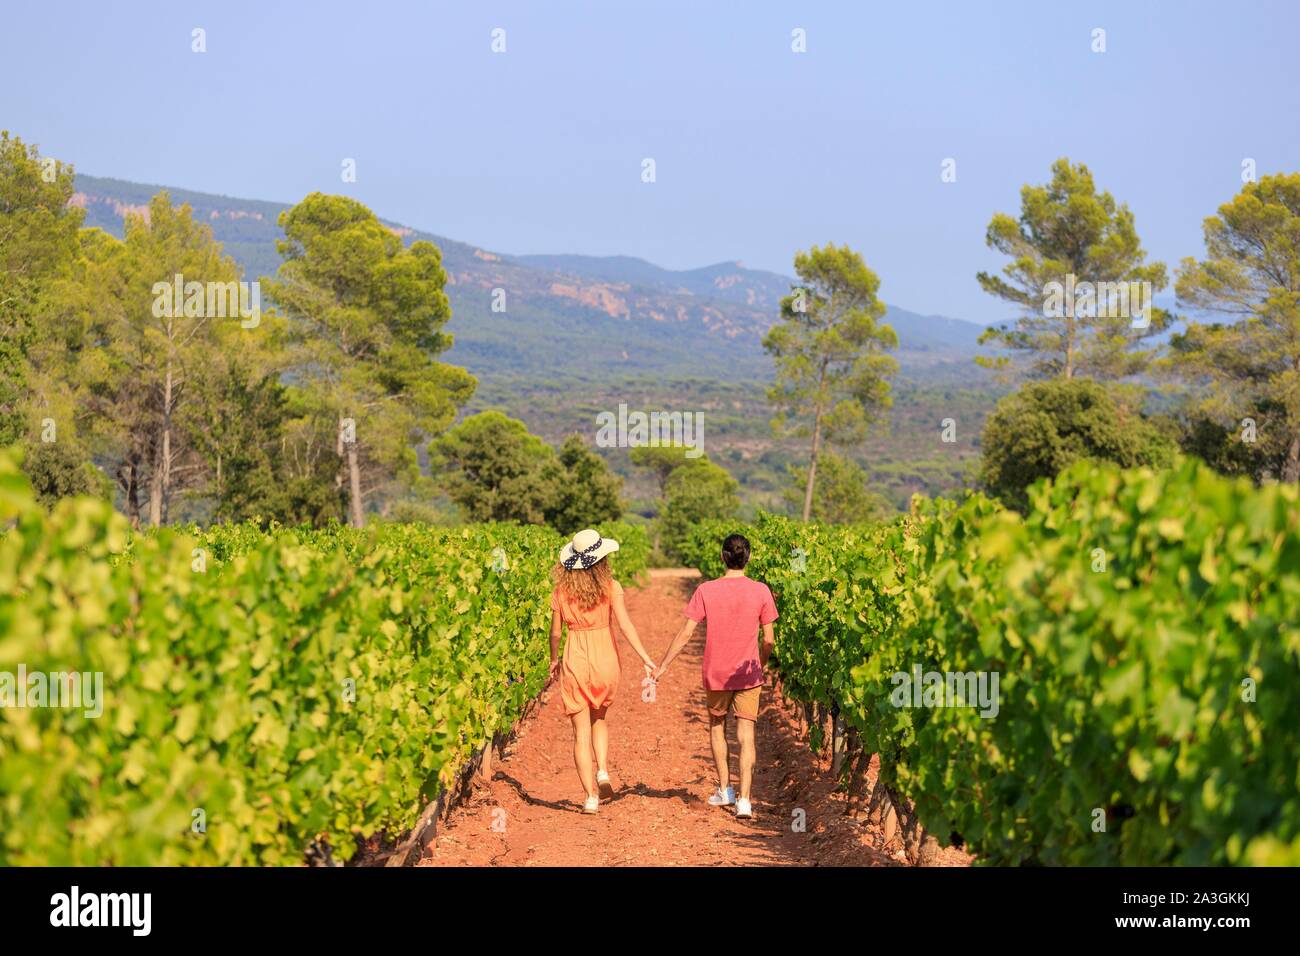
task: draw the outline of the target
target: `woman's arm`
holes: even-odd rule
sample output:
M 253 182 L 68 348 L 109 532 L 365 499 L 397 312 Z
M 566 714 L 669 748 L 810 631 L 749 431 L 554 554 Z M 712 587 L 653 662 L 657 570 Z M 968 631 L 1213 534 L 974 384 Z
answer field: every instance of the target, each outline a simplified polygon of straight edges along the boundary
M 612 596 L 612 602 L 614 613 L 620 629 L 628 642 L 641 659 L 648 672 L 653 670 L 655 666 L 653 661 L 646 652 L 640 640 L 637 632 L 626 610 L 622 589 L 615 587 Z
M 552 610 L 550 633 L 550 653 L 551 661 L 548 676 L 548 682 L 556 676 L 560 666 L 560 644 L 562 633 L 562 620 L 559 610 Z

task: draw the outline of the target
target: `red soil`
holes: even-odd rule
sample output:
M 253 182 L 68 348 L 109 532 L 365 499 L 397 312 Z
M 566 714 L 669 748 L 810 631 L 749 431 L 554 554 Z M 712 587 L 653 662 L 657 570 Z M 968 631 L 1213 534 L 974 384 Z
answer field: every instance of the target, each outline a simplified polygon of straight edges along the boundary
M 901 865 L 902 851 L 879 849 L 883 834 L 845 816 L 845 795 L 836 792 L 827 765 L 796 738 L 795 721 L 775 693 L 766 688 L 757 731 L 757 760 L 753 788 L 754 820 L 737 820 L 729 808 L 712 808 L 705 801 L 716 785 L 700 673 L 701 635 L 686 648 L 658 686 L 655 703 L 641 702 L 642 669 L 620 638 L 623 673 L 618 696 L 609 711 L 610 771 L 616 793 L 593 817 L 580 813 L 584 796 L 572 761 L 572 732 L 556 689 L 544 693 L 542 706 L 520 728 L 504 759 L 494 761 L 492 780 L 481 785 L 438 826 L 437 838 L 419 865 L 449 866 L 696 865 Z M 647 587 L 627 590 L 628 610 L 651 657 L 660 658 L 678 627 L 693 581 L 680 572 L 655 572 Z M 968 859 L 950 848 L 942 852 L 942 865 L 964 865 Z M 729 721 L 733 782 L 738 776 L 734 720 Z M 798 809 L 806 823 L 803 833 L 794 829 Z

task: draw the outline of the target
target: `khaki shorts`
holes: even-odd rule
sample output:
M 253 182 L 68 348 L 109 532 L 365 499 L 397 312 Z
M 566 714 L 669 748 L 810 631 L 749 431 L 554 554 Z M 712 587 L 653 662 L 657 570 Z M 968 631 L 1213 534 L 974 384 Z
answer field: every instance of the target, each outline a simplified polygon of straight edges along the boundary
M 758 718 L 761 685 L 750 688 L 741 690 L 706 690 L 707 706 L 710 713 L 715 716 L 725 716 L 729 710 L 738 718 L 754 721 Z

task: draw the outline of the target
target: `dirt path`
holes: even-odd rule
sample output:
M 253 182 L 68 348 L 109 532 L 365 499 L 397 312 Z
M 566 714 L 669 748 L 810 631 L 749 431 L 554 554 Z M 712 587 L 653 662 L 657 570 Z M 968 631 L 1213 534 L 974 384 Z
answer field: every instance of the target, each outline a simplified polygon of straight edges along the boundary
M 869 827 L 846 818 L 844 796 L 835 793 L 827 769 L 796 739 L 791 719 L 774 693 L 765 692 L 758 730 L 753 821 L 737 820 L 729 810 L 709 806 L 705 800 L 715 785 L 700 675 L 702 635 L 689 644 L 658 686 L 655 703 L 641 702 L 642 670 L 621 638 L 622 682 L 610 715 L 610 771 L 617 794 L 593 817 L 580 813 L 583 794 L 572 762 L 572 733 L 556 690 L 549 691 L 537 713 L 524 724 L 504 759 L 495 761 L 492 780 L 452 812 L 420 866 L 676 865 L 898 865 L 898 859 L 874 848 Z M 647 587 L 627 590 L 629 612 L 651 656 L 661 657 L 681 621 L 681 611 L 695 583 L 688 574 L 654 573 Z M 729 723 L 733 775 L 737 774 L 734 720 Z M 961 864 L 964 856 L 946 850 L 944 863 Z M 807 829 L 795 832 L 796 810 L 802 810 Z

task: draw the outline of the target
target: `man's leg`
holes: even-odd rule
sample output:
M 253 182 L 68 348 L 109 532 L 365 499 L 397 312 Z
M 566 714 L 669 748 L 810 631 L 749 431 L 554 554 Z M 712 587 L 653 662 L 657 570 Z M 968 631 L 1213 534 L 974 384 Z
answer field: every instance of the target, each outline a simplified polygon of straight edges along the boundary
M 755 738 L 755 721 L 738 717 L 736 722 L 740 751 L 739 763 L 740 775 L 740 781 L 739 798 L 747 800 L 750 798 L 753 769 L 756 761 Z
M 586 795 L 590 798 L 596 795 L 592 765 L 592 737 L 589 711 L 584 708 L 571 716 L 574 732 L 574 755 L 575 767 Z
M 737 692 L 734 697 L 734 707 L 737 718 L 737 735 L 740 747 L 740 789 L 738 795 L 743 800 L 750 800 L 753 770 L 756 760 L 755 731 L 759 708 L 761 688 L 755 687 Z
M 726 720 L 726 714 L 717 715 L 710 712 L 710 734 L 712 751 L 717 770 L 720 790 L 725 790 L 729 785 L 729 750 L 725 734 Z

